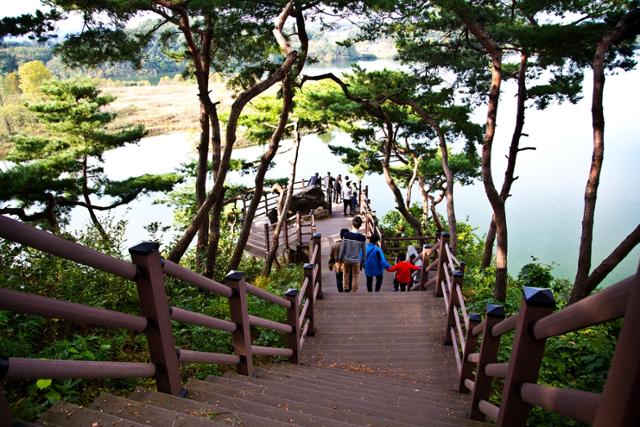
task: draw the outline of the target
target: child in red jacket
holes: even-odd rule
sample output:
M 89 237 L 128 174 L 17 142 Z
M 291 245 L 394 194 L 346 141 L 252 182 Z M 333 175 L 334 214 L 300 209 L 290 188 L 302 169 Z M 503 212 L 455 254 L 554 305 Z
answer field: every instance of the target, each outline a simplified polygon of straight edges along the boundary
M 387 269 L 388 272 L 396 272 L 396 278 L 394 281 L 394 291 L 398 291 L 398 286 L 402 292 L 406 291 L 410 289 L 411 277 L 411 272 L 416 271 L 420 269 L 420 267 L 414 265 L 406 260 L 406 255 L 401 253 L 398 257 L 396 264 Z

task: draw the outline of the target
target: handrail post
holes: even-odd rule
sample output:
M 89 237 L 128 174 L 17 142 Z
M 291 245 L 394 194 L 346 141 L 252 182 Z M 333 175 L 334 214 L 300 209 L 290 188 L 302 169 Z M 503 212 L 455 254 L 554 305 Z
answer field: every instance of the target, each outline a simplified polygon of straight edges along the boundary
M 321 233 L 316 233 L 313 237 L 314 245 L 318 250 L 314 264 L 318 266 L 317 276 L 315 279 L 318 285 L 318 290 L 317 299 L 323 299 L 322 284 L 322 275 L 321 242 Z
M 366 198 L 368 199 L 369 197 L 369 189 L 368 185 L 365 185 L 364 193 Z
M 434 289 L 434 295 L 437 297 L 442 297 L 443 293 L 441 282 L 444 276 L 444 265 L 447 260 L 447 254 L 444 246 L 449 244 L 450 233 L 446 232 L 443 232 L 440 237 L 438 253 L 438 260 L 436 277 L 436 281 Z
M 300 212 L 296 212 L 296 220 L 297 232 L 297 236 L 298 246 L 301 247 L 302 245 L 302 231 L 301 216 Z
M 283 213 L 285 214 L 284 227 L 284 242 L 285 250 L 289 250 L 290 249 L 289 238 L 289 220 L 290 219 L 286 218 L 287 213 Z
M 264 226 L 265 242 L 266 252 L 269 253 L 270 251 L 270 242 L 269 227 L 269 223 L 267 222 L 265 222 Z
M 461 288 L 463 282 L 464 274 L 462 271 L 454 271 L 452 279 L 452 286 L 448 289 L 449 293 L 449 305 L 447 308 L 447 321 L 446 328 L 443 341 L 443 345 L 452 345 L 452 341 L 450 331 L 451 328 L 455 326 L 454 312 L 460 304 L 456 290 L 457 286 Z
M 168 299 L 166 292 L 162 262 L 159 252 L 159 244 L 155 242 L 143 242 L 129 249 L 132 261 L 139 268 L 135 279 L 139 298 L 139 302 L 142 314 L 149 320 L 147 334 L 151 361 L 156 365 L 156 373 L 155 378 L 158 391 L 178 396 L 181 390 L 179 366 L 170 318 Z
M 421 291 L 425 290 L 425 286 L 428 281 L 429 270 L 428 270 L 430 263 L 431 255 L 431 251 L 432 245 L 428 244 L 424 244 L 422 254 L 422 265 L 420 273 L 420 277 L 419 288 Z
M 309 327 L 307 331 L 307 336 L 314 336 L 316 332 L 315 319 L 315 300 L 314 295 L 315 285 L 313 282 L 313 274 L 314 264 L 310 263 L 304 263 L 304 275 L 308 280 L 308 284 L 305 291 L 305 297 L 309 302 L 309 306 L 307 310 L 307 316 L 309 319 Z
M 466 379 L 473 380 L 473 371 L 474 367 L 472 363 L 468 361 L 468 355 L 472 353 L 477 347 L 477 336 L 474 336 L 472 332 L 473 328 L 481 322 L 481 316 L 476 313 L 470 313 L 465 339 L 465 345 L 463 349 L 462 364 L 459 380 L 459 385 L 458 389 L 460 393 L 466 393 L 467 389 L 464 384 Z
M 246 284 L 244 278 L 244 273 L 239 271 L 232 271 L 225 277 L 225 282 L 233 291 L 229 301 L 231 319 L 238 326 L 232 336 L 232 340 L 235 354 L 239 356 L 240 360 L 237 366 L 237 372 L 242 375 L 253 376 L 254 372 L 252 357 L 252 347 L 247 299 Z
M 264 201 L 264 203 L 265 217 L 269 218 L 268 217 L 268 196 L 265 192 L 263 195 Z
M 8 427 L 12 425 L 12 418 L 10 408 L 4 392 L 2 378 L 6 372 L 8 368 L 8 359 L 0 359 L 0 418 L 0 427 Z
M 536 321 L 552 313 L 555 308 L 555 301 L 550 289 L 526 287 L 522 290 L 524 295 L 518 316 L 508 369 L 503 388 L 500 409 L 497 422 L 497 426 L 525 426 L 531 405 L 523 400 L 520 393 L 520 388 L 523 383 L 536 383 L 540 366 L 544 353 L 545 339 L 536 339 L 531 332 Z
M 615 425 L 620 426 L 631 426 L 636 425 L 640 416 L 640 391 L 638 385 L 640 381 L 640 362 L 638 358 L 640 351 L 640 304 L 640 288 L 637 281 L 640 275 L 636 274 L 636 284 L 630 294 L 625 312 L 623 325 L 619 335 L 602 395 L 602 401 L 598 408 L 594 421 L 593 426 L 600 427 Z
M 474 389 L 472 395 L 470 413 L 470 420 L 485 421 L 485 415 L 480 411 L 479 406 L 480 400 L 488 400 L 491 391 L 492 377 L 485 375 L 485 366 L 489 363 L 495 363 L 500 342 L 500 337 L 493 337 L 491 330 L 493 326 L 501 321 L 505 318 L 504 307 L 501 305 L 488 304 L 486 310 L 486 317 L 482 335 L 483 336 L 478 363 L 476 370 L 476 376 Z
M 298 289 L 291 288 L 286 291 L 285 296 L 286 298 L 291 304 L 287 312 L 287 323 L 293 328 L 289 336 L 289 346 L 293 351 L 293 355 L 289 358 L 289 362 L 299 364 L 300 362 L 300 334 L 301 336 L 299 316 Z

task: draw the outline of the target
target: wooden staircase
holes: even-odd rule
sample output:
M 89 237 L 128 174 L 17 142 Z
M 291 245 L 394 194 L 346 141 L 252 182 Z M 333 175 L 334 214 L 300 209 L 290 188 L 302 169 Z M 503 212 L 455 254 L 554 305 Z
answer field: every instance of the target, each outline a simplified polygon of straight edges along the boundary
M 274 426 L 284 425 L 331 426 L 363 425 L 368 426 L 480 426 L 485 424 L 468 420 L 468 398 L 455 390 L 455 370 L 449 348 L 443 349 L 441 336 L 445 326 L 440 302 L 429 293 L 384 293 L 370 294 L 361 292 L 357 294 L 327 294 L 317 305 L 317 336 L 309 338 L 303 352 L 303 365 L 277 364 L 257 370 L 255 379 L 229 372 L 222 377 L 210 377 L 205 381 L 191 379 L 185 385 L 188 394 L 183 398 L 137 388 L 127 399 L 103 393 L 87 409 L 59 402 L 36 423 L 41 426 L 164 426 L 168 427 L 218 425 Z

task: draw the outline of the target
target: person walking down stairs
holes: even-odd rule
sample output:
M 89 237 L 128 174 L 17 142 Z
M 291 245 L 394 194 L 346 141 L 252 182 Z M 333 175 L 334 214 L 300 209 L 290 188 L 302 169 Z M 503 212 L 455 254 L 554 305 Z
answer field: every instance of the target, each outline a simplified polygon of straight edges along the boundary
M 339 259 L 341 244 L 345 234 L 349 232 L 349 229 L 344 228 L 340 230 L 340 239 L 334 243 L 331 247 L 329 260 L 328 265 L 329 270 L 334 271 L 336 278 L 336 284 L 338 292 L 341 293 L 343 292 L 343 277 L 344 267 L 343 262 Z M 346 278 L 349 280 L 349 277 Z
M 362 220 L 359 216 L 355 216 L 352 221 L 353 226 L 352 231 L 346 233 L 341 243 L 340 252 L 338 259 L 343 261 L 344 269 L 344 277 L 349 277 L 349 286 L 346 292 L 357 292 L 360 273 L 364 259 L 366 238 L 359 230 L 362 224 Z
M 416 271 L 421 269 L 407 261 L 406 260 L 406 255 L 402 253 L 398 255 L 398 262 L 393 266 L 387 269 L 388 272 L 396 272 L 396 278 L 394 281 L 394 292 L 398 292 L 398 286 L 402 292 L 409 290 L 411 287 L 411 283 L 412 279 L 411 275 L 412 271 Z
M 375 234 L 370 237 L 366 250 L 364 268 L 366 277 L 367 291 L 372 293 L 373 282 L 374 276 L 376 280 L 375 292 L 379 292 L 382 285 L 384 269 L 391 267 L 391 266 L 387 261 L 381 249 L 377 244 L 380 239 L 379 235 Z

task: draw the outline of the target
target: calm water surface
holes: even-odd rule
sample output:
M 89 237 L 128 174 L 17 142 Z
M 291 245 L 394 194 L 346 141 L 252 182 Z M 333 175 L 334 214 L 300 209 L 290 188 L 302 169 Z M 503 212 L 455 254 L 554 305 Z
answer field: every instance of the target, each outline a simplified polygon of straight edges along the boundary
M 530 135 L 520 144 L 537 147 L 535 151 L 524 151 L 519 154 L 516 174 L 519 178 L 514 184 L 507 205 L 509 231 L 509 272 L 514 274 L 533 257 L 553 265 L 555 274 L 572 280 L 575 274 L 582 214 L 584 189 L 590 165 L 592 146 L 590 106 L 590 88 L 586 88 L 584 99 L 576 105 L 551 106 L 545 111 L 528 110 L 524 132 Z M 634 71 L 608 78 L 605 91 L 605 113 L 606 117 L 605 158 L 598 195 L 594 234 L 593 262 L 595 267 L 640 221 L 640 125 L 634 100 L 640 99 L 639 72 Z M 124 178 L 133 174 L 167 172 L 193 157 L 197 134 L 179 133 L 147 138 L 138 145 L 111 152 L 105 156 L 107 173 L 113 178 Z M 326 136 L 311 135 L 304 138 L 300 153 L 297 176 L 307 178 L 315 172 L 348 175 L 348 169 L 328 150 L 328 143 L 350 145 L 350 138 L 341 132 Z M 148 237 L 142 226 L 154 221 L 170 224 L 172 220 L 169 208 L 153 204 L 154 196 L 145 196 L 125 209 L 119 209 L 115 215 L 125 215 L 129 222 L 127 240 L 130 245 Z M 502 182 L 515 111 L 514 88 L 506 84 L 499 109 L 497 131 L 493 154 L 494 180 L 499 187 Z M 474 225 L 482 235 L 488 227 L 491 213 L 482 182 L 469 186 L 455 188 L 456 216 Z M 369 185 L 372 201 L 380 215 L 394 208 L 391 192 L 381 176 L 366 176 L 364 182 Z M 267 177 L 288 177 L 292 152 L 285 149 L 291 144 L 286 141 Z M 640 249 L 636 248 L 605 282 L 611 283 L 634 272 L 638 266 Z M 234 158 L 256 159 L 264 150 L 265 146 L 234 150 Z M 230 173 L 229 181 L 250 185 L 253 177 Z M 80 227 L 89 221 L 84 212 L 77 211 L 71 224 Z M 390 65 L 390 61 L 374 61 L 363 64 L 372 70 Z M 310 69 L 309 74 L 329 71 L 340 72 L 340 67 Z M 482 124 L 487 110 L 479 109 L 473 119 Z

